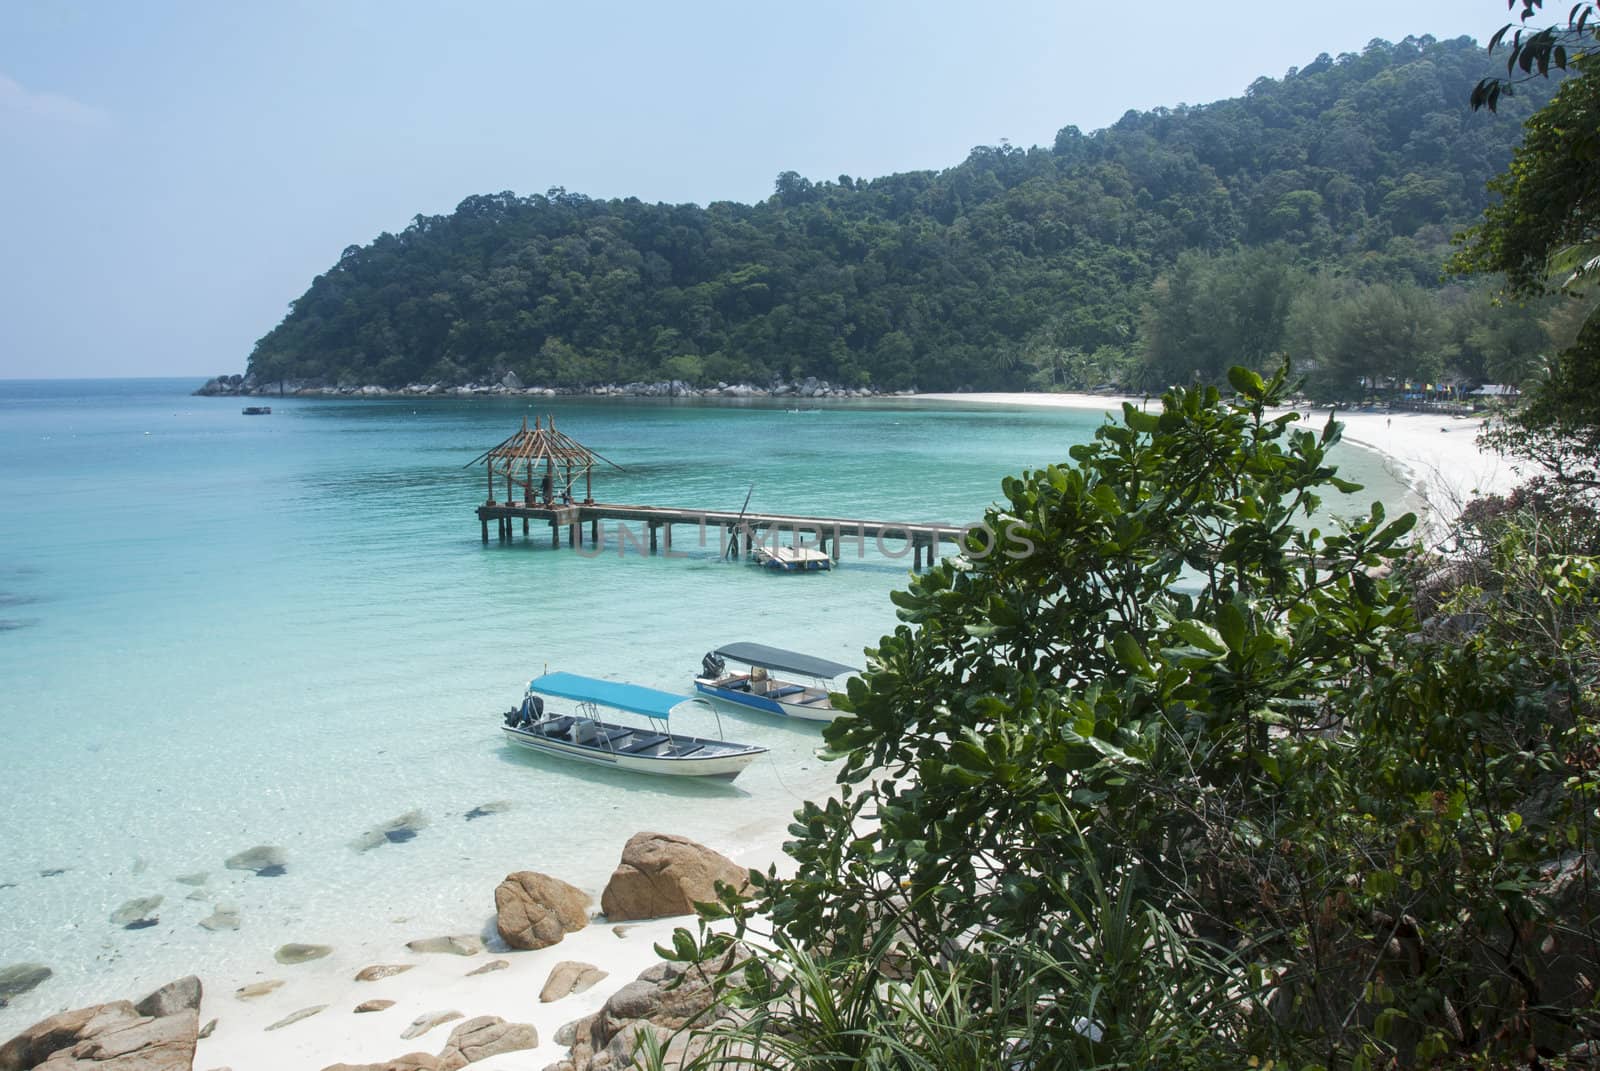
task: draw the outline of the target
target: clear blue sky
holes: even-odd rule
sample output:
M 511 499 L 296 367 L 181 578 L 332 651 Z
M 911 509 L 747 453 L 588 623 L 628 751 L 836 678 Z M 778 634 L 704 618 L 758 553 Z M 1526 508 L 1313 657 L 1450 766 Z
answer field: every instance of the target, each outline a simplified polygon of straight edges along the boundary
M 761 200 L 784 169 L 818 179 L 953 166 L 976 144 L 1049 144 L 1060 126 L 1100 129 L 1128 110 L 1238 96 L 1254 78 L 1407 34 L 1486 39 L 1507 18 L 1504 0 L 1296 0 L 1258 5 L 1253 22 L 1229 15 L 1245 6 L 1152 0 L 1140 4 L 821 0 L 803 3 L 570 3 L 374 0 L 256 4 L 10 1 L 0 6 L 0 378 L 203 374 L 242 371 L 251 345 L 344 247 L 405 226 L 415 214 L 447 213 L 468 194 L 561 187 L 599 197 L 635 195 L 650 201 Z

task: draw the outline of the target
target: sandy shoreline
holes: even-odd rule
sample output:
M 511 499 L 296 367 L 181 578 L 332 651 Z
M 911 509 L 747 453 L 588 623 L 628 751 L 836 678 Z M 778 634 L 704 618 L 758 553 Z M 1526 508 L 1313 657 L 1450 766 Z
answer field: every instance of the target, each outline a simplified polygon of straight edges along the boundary
M 1429 511 L 1442 520 L 1449 520 L 1474 493 L 1505 494 L 1519 482 L 1518 472 L 1509 460 L 1480 448 L 1476 440 L 1484 422 L 1481 418 L 1450 416 L 1430 413 L 1339 410 L 1336 418 L 1345 425 L 1344 441 L 1380 454 L 1391 472 L 1426 502 Z M 1120 414 L 1124 401 L 1136 406 L 1160 404 L 1153 398 L 1065 393 L 964 393 L 918 395 L 917 400 L 980 405 L 1078 409 Z M 1325 407 L 1301 410 L 1309 427 L 1320 428 L 1329 414 Z

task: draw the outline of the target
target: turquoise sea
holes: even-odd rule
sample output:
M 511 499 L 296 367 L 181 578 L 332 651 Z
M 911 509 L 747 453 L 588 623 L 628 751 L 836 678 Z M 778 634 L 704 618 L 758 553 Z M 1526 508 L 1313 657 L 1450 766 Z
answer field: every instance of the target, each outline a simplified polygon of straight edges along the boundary
M 511 546 L 482 545 L 473 509 L 484 497 L 483 468 L 468 463 L 538 413 L 626 469 L 596 471 L 597 499 L 737 510 L 753 483 L 752 509 L 954 523 L 978 517 L 1005 474 L 1060 459 L 1100 421 L 1098 413 L 947 406 L 898 401 L 786 406 L 611 399 L 271 400 L 272 416 L 242 417 L 240 400 L 190 397 L 198 380 L 0 381 L 0 964 L 44 962 L 55 976 L 0 1011 L 0 1039 L 53 1010 L 142 993 L 186 972 L 230 989 L 273 967 L 272 951 L 285 941 L 321 942 L 377 960 L 415 937 L 481 931 L 493 915 L 492 888 L 512 869 L 542 869 L 598 893 L 631 833 L 646 829 L 686 834 L 753 863 L 773 857 L 792 809 L 832 786 L 815 728 L 724 713 L 725 735 L 773 749 L 731 785 L 680 785 L 513 753 L 498 733 L 499 717 L 546 666 L 686 692 L 704 650 L 749 639 L 862 665 L 863 649 L 896 624 L 888 593 L 905 582 L 909 559 L 854 551 L 833 574 L 785 577 L 727 562 L 680 529 L 675 546 L 687 559 L 549 550 L 546 531 Z M 1348 447 L 1343 472 L 1369 484 L 1362 501 L 1403 497 L 1375 456 Z M 226 857 L 259 844 L 284 848 L 286 872 L 273 878 L 223 868 Z M 357 851 L 360 835 L 412 810 L 424 819 L 414 838 Z M 127 930 L 109 919 L 128 899 L 161 896 L 154 924 Z M 197 925 L 220 905 L 238 908 L 240 928 L 213 932 Z M 689 708 L 681 729 L 715 733 L 711 715 Z M 490 802 L 507 808 L 469 821 L 468 812 Z

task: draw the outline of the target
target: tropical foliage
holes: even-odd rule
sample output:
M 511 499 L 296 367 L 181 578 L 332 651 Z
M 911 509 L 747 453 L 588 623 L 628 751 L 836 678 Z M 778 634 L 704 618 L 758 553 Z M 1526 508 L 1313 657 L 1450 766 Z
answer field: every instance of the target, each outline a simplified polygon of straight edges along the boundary
M 1422 309 L 1428 332 L 1384 341 L 1385 352 L 1406 354 L 1390 375 L 1481 374 L 1463 343 L 1476 295 L 1438 283 L 1438 263 L 1451 233 L 1486 208 L 1484 183 L 1507 163 L 1522 119 L 1550 90 L 1530 85 L 1492 118 L 1472 115 L 1465 98 L 1489 62 L 1471 40 L 1410 39 L 1315 61 L 1278 79 L 1260 78 L 1237 100 L 1128 113 L 1110 128 L 1089 134 L 1067 126 L 1049 147 L 982 147 L 948 170 L 814 182 L 787 171 L 761 204 L 672 205 L 589 198 L 565 191 L 468 197 L 448 216 L 419 217 L 405 230 L 347 250 L 254 348 L 249 369 L 262 381 L 305 378 L 396 386 L 415 381 L 490 381 L 512 370 L 526 383 L 560 386 L 675 377 L 700 383 L 814 375 L 836 383 L 891 388 L 1148 386 L 1215 378 L 1241 359 L 1267 370 L 1299 342 L 1287 326 L 1315 311 L 1296 297 L 1312 280 L 1370 312 L 1370 323 Z M 1329 393 L 1356 393 L 1349 353 L 1361 341 L 1350 339 L 1298 356 Z
M 972 1049 L 948 1066 L 1503 1066 L 1568 1053 L 1600 1032 L 1593 979 L 1600 979 L 1595 812 L 1600 764 L 1600 572 L 1589 524 L 1564 524 L 1525 504 L 1498 503 L 1466 517 L 1452 564 L 1408 551 L 1412 519 L 1356 507 L 1327 459 L 1339 425 L 1308 430 L 1271 413 L 1287 383 L 1235 368 L 1236 402 L 1207 387 L 1173 392 L 1149 414 L 1130 407 L 1064 464 L 1010 478 L 987 524 L 1026 552 L 989 552 L 980 538 L 896 595 L 902 625 L 883 639 L 826 740 L 843 757 L 840 797 L 798 811 L 788 851 L 796 874 L 762 876 L 757 909 L 775 926 L 776 948 L 741 995 L 752 1017 L 706 1052 L 776 1059 L 738 1066 L 930 1067 L 955 1035 Z M 709 911 L 749 924 L 751 907 L 729 901 Z M 700 953 L 685 933 L 675 955 Z

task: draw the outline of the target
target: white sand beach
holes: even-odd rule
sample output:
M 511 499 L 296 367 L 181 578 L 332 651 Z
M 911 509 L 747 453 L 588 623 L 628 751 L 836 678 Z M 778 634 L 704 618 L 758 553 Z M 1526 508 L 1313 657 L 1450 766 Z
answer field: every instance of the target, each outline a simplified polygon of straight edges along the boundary
M 1461 505 L 1476 494 L 1506 494 L 1523 478 L 1510 460 L 1479 447 L 1477 439 L 1484 422 L 1481 418 L 1449 416 L 1430 413 L 1338 410 L 1336 417 L 1344 426 L 1344 441 L 1380 454 L 1397 479 L 1411 487 L 1436 521 L 1447 522 L 1458 512 Z M 921 400 L 988 405 L 1083 409 L 1119 413 L 1124 402 L 1139 406 L 1159 405 L 1158 399 L 1135 396 L 1111 396 L 1074 393 L 964 393 L 918 395 Z M 1308 425 L 1319 429 L 1330 414 L 1326 407 L 1303 410 Z

